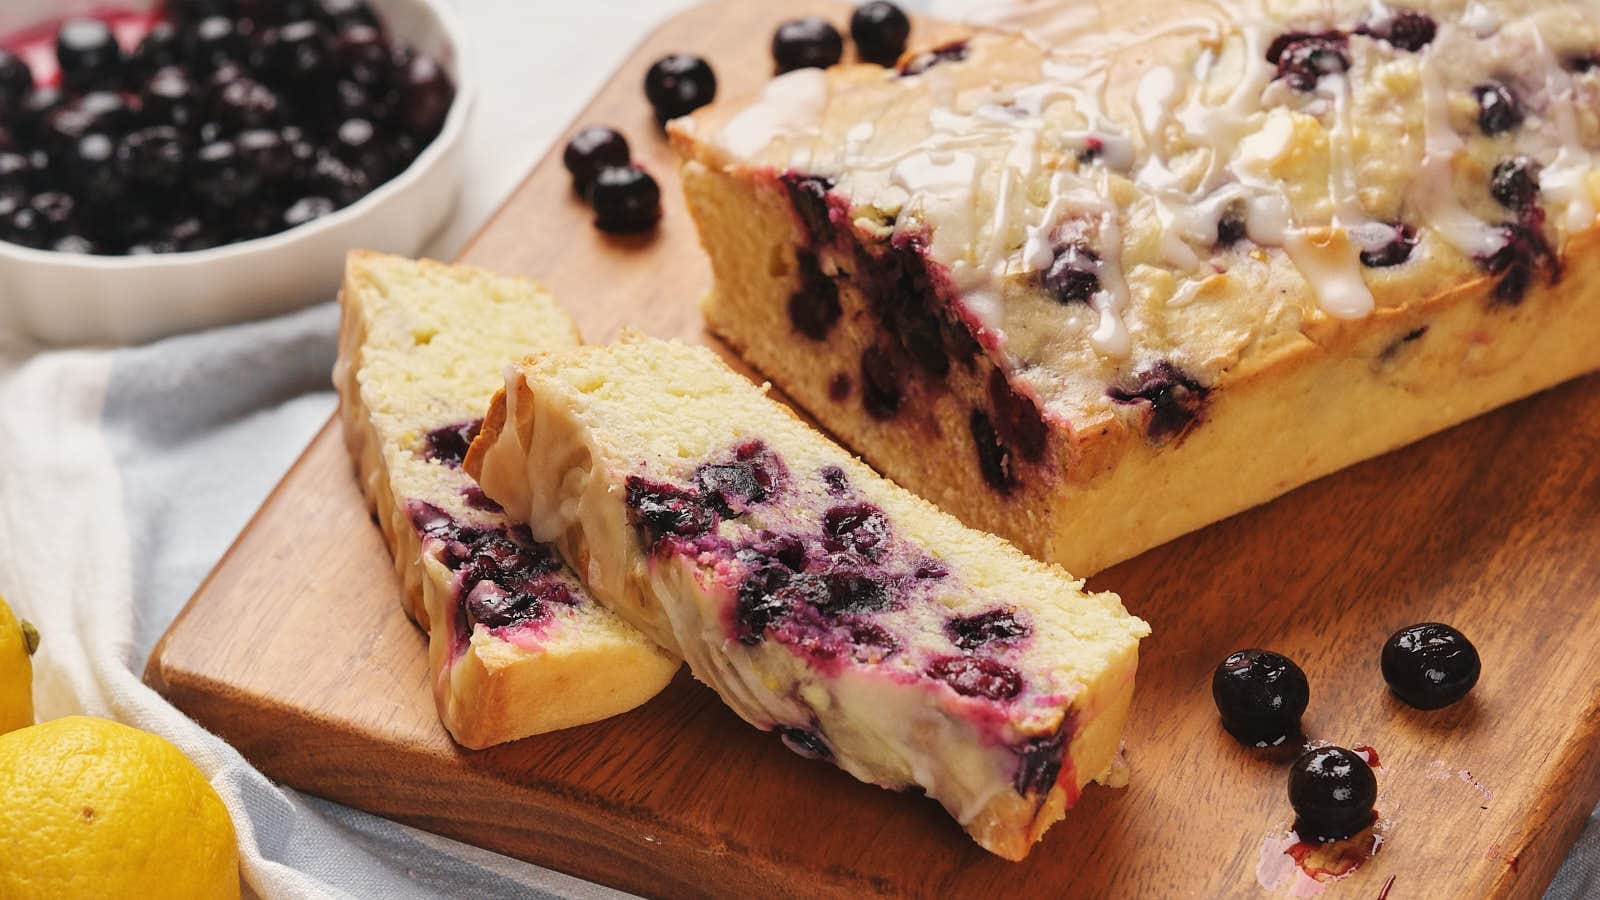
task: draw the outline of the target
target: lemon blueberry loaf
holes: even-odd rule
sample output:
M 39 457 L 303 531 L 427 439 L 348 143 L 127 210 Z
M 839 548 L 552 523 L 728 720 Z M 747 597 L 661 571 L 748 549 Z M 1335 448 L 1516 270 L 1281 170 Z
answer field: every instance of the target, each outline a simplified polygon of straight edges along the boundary
M 703 309 L 711 328 L 877 469 L 960 516 L 1082 576 L 1335 470 L 1600 366 L 1600 168 L 1600 5 L 1582 0 L 1095 0 L 1060 5 L 1031 32 L 975 31 L 968 39 L 907 57 L 896 70 L 861 65 L 784 74 L 747 108 L 708 108 L 672 124 L 690 207 L 712 261 L 716 284 Z
M 1120 736 L 1132 693 L 1139 641 L 1149 630 L 1111 594 L 1086 594 L 1072 577 L 991 535 L 974 531 L 881 477 L 728 368 L 707 349 L 636 338 L 533 358 L 512 370 L 467 458 L 467 469 L 511 516 L 531 522 L 536 537 L 556 544 L 599 600 L 687 662 L 746 722 L 777 733 L 797 753 L 830 761 L 863 781 L 896 789 L 920 788 L 944 806 L 984 848 L 1018 860 L 1091 781 L 1116 778 Z
M 509 521 L 459 467 L 508 362 L 531 350 L 566 348 L 578 344 L 576 328 L 548 295 L 530 282 L 457 266 L 358 252 L 349 255 L 341 296 L 342 316 L 336 376 L 344 431 L 365 493 L 386 538 L 404 584 L 403 603 L 429 635 L 430 670 L 440 717 L 457 742 L 475 749 L 617 714 L 649 700 L 670 681 L 679 664 L 635 629 L 592 600 L 552 548 L 535 542 L 525 527 Z

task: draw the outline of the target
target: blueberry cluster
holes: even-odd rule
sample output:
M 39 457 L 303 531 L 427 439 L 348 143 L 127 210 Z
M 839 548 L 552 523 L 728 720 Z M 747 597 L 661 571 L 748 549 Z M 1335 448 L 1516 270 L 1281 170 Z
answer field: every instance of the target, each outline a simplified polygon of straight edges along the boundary
M 571 139 L 563 154 L 563 163 L 573 178 L 574 190 L 596 210 L 595 226 L 608 233 L 625 234 L 647 231 L 654 227 L 661 217 L 661 195 L 659 186 L 653 177 L 631 161 L 631 152 L 627 141 L 619 132 L 607 127 L 591 126 L 583 129 Z
M 840 32 L 824 18 L 812 16 L 785 21 L 776 29 L 771 46 L 776 72 L 780 74 L 804 68 L 827 68 L 838 63 L 843 56 L 844 41 Z M 875 0 L 858 6 L 851 17 L 850 32 L 862 61 L 883 66 L 893 66 L 904 51 L 911 27 L 910 20 L 898 6 L 886 0 Z
M 62 23 L 55 38 L 60 84 L 39 83 L 18 56 L 0 50 L 0 240 L 68 253 L 143 254 L 198 250 L 269 235 L 316 219 L 355 202 L 406 168 L 441 129 L 455 96 L 455 85 L 436 59 L 392 43 L 381 21 L 365 0 L 170 0 L 165 14 L 133 48 L 123 48 L 105 21 L 82 17 Z

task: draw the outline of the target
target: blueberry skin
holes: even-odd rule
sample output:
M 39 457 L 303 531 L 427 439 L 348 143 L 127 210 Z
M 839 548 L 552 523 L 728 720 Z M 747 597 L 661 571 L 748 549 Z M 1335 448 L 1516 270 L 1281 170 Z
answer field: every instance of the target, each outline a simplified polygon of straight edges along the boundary
M 715 75 L 709 64 L 701 57 L 687 54 L 674 54 L 665 57 L 655 63 L 647 73 L 644 86 L 647 98 L 656 112 L 658 121 L 664 123 L 671 119 L 680 117 L 712 102 L 716 96 L 717 84 Z
M 647 173 L 636 166 L 608 166 L 600 169 L 590 189 L 588 198 L 596 213 L 595 225 L 603 231 L 615 234 L 629 234 L 647 231 L 654 227 L 661 217 L 661 195 L 658 183 Z
M 1481 660 L 1475 647 L 1462 633 L 1450 626 L 1439 623 L 1421 623 L 1398 630 L 1385 642 L 1380 661 L 1384 678 L 1395 695 L 1408 704 L 1419 709 L 1430 710 L 1448 706 L 1464 698 L 1477 682 L 1481 673 Z
M 835 27 L 818 16 L 789 20 L 779 26 L 772 39 L 772 49 L 777 75 L 805 68 L 827 68 L 838 63 L 843 56 L 843 39 Z
M 886 0 L 874 0 L 857 8 L 851 18 L 850 31 L 860 57 L 863 61 L 887 67 L 895 64 L 904 52 L 912 25 L 905 13 L 896 5 Z
M 1349 838 L 1370 825 L 1374 818 L 1373 810 L 1377 794 L 1376 778 L 1364 757 L 1349 750 L 1338 747 L 1324 747 L 1307 751 L 1294 762 L 1289 773 L 1288 788 L 1290 802 L 1296 813 L 1295 832 L 1302 840 L 1326 843 Z
M 1309 685 L 1303 670 L 1291 660 L 1275 652 L 1252 648 L 1233 653 L 1215 669 L 1212 679 L 1212 693 L 1225 729 L 1243 744 L 1258 747 L 1276 746 L 1300 733 L 1300 720 L 1309 704 Z
M 580 130 L 570 141 L 563 152 L 563 163 L 573 179 L 575 189 L 581 196 L 588 191 L 600 169 L 606 166 L 627 166 L 631 161 L 631 151 L 625 138 L 614 129 L 601 126 L 591 126 Z

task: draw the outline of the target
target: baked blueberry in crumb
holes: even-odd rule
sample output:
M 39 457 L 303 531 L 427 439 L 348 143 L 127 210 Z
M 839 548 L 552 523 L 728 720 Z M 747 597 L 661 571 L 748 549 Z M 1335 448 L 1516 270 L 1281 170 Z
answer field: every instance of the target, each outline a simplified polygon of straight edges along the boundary
M 775 729 L 786 746 L 797 754 L 810 759 L 832 760 L 833 754 L 818 732 L 810 729 L 780 726 Z
M 777 457 L 761 441 L 750 441 L 737 448 L 733 459 L 727 462 L 706 464 L 698 468 L 692 480 L 711 507 L 724 517 L 735 518 L 744 514 L 751 505 L 762 503 L 774 496 L 782 487 L 786 474 Z
M 991 371 L 988 383 L 988 394 L 994 413 L 993 424 L 1000 440 L 1009 446 L 1015 447 L 1023 458 L 1032 461 L 1039 461 L 1044 456 L 1048 430 L 1037 405 L 1033 399 L 1016 390 L 1003 372 L 997 368 Z
M 1413 10 L 1401 10 L 1395 12 L 1385 21 L 1376 26 L 1362 26 L 1357 33 L 1383 40 L 1395 47 L 1410 52 L 1417 52 L 1432 42 L 1437 34 L 1437 23 L 1427 14 Z
M 849 488 L 848 478 L 842 469 L 837 466 L 830 465 L 823 467 L 819 472 L 829 494 L 835 496 L 840 496 L 846 493 Z
M 781 179 L 793 207 L 802 224 L 813 247 L 820 247 L 832 243 L 835 233 L 828 195 L 835 185 L 829 180 L 821 177 L 789 174 Z
M 822 272 L 817 255 L 812 250 L 802 249 L 796 252 L 798 283 L 787 304 L 787 311 L 792 325 L 800 334 L 814 341 L 825 341 L 843 314 L 837 284 Z
M 1288 783 L 1289 800 L 1296 814 L 1294 831 L 1302 841 L 1324 843 L 1347 839 L 1371 825 L 1375 820 L 1374 806 L 1377 794 L 1376 779 L 1366 759 L 1351 750 L 1331 746 L 1311 750 L 1300 756 L 1292 765 Z
M 1417 232 L 1408 225 L 1401 223 L 1392 225 L 1393 237 L 1381 246 L 1362 250 L 1359 255 L 1361 263 L 1368 268 L 1385 268 L 1400 265 L 1409 260 L 1419 240 Z
M 580 130 L 567 145 L 563 154 L 563 164 L 572 176 L 575 189 L 580 196 L 586 195 L 601 168 L 607 166 L 627 166 L 631 161 L 630 148 L 625 138 L 614 129 L 600 126 L 591 126 Z
M 1517 156 L 1501 161 L 1493 170 L 1490 186 L 1491 194 L 1499 204 L 1513 211 L 1520 211 L 1537 204 L 1540 193 L 1540 165 L 1526 156 Z
M 847 373 L 839 372 L 830 377 L 828 384 L 828 395 L 830 400 L 835 403 L 843 403 L 850 397 L 853 387 L 853 380 Z
M 1018 482 L 1010 449 L 1001 443 L 991 420 L 983 410 L 974 409 L 969 416 L 969 427 L 976 449 L 980 471 L 988 485 L 1002 495 L 1008 494 L 1017 487 Z
M 898 414 L 902 400 L 902 391 L 899 375 L 888 353 L 876 346 L 870 346 L 862 353 L 861 364 L 862 403 L 868 414 L 878 420 L 891 420 Z
M 1398 630 L 1386 642 L 1381 653 L 1381 669 L 1386 682 L 1398 697 L 1411 706 L 1427 710 L 1442 708 L 1463 699 L 1477 682 L 1481 673 L 1481 661 L 1475 646 L 1458 629 L 1439 623 L 1422 623 Z
M 1112 387 L 1107 394 L 1114 402 L 1122 405 L 1149 404 L 1147 434 L 1152 441 L 1158 443 L 1180 436 L 1201 420 L 1210 389 L 1202 385 L 1169 361 L 1162 361 L 1138 373 L 1133 387 Z
M 825 19 L 818 17 L 806 17 L 782 22 L 773 36 L 771 48 L 777 75 L 805 68 L 827 68 L 839 63 L 843 53 L 843 40 L 838 30 Z
M 1490 255 L 1478 258 L 1479 265 L 1491 274 L 1500 278 L 1490 295 L 1496 303 L 1506 306 L 1519 306 L 1532 284 L 1536 273 L 1542 269 L 1547 271 L 1553 280 L 1558 274 L 1556 258 L 1538 226 L 1542 223 L 1542 211 L 1533 206 L 1525 214 L 1526 222 L 1507 222 L 1497 226 L 1506 241 L 1501 249 Z
M 659 60 L 648 70 L 645 81 L 646 95 L 660 123 L 686 115 L 712 102 L 716 96 L 717 84 L 715 75 L 709 64 L 701 57 L 689 54 L 671 54 Z
M 752 647 L 762 642 L 767 628 L 788 614 L 794 601 L 793 592 L 784 592 L 794 574 L 777 559 L 752 549 L 739 551 L 737 555 L 749 568 L 749 572 L 737 591 L 735 602 L 735 614 L 738 640 Z
M 970 616 L 955 617 L 948 620 L 945 629 L 953 644 L 963 651 L 972 651 L 993 643 L 1008 643 L 1027 638 L 1033 630 L 1026 618 L 1015 608 L 1003 607 Z
M 1347 36 L 1338 30 L 1319 33 L 1298 32 L 1282 35 L 1270 45 L 1266 55 L 1267 60 L 1277 66 L 1277 77 L 1299 91 L 1313 91 L 1323 76 L 1347 72 L 1350 66 Z
M 652 545 L 666 535 L 693 537 L 710 531 L 716 527 L 717 515 L 699 492 L 645 479 L 639 476 L 630 476 L 625 483 L 625 501 L 632 512 L 636 524 L 644 526 L 650 534 Z
M 1014 669 L 990 658 L 967 656 L 953 656 L 935 659 L 928 667 L 927 674 L 946 683 L 959 694 L 999 701 L 1008 700 L 1017 696 L 1022 690 L 1022 676 Z
M 647 231 L 654 227 L 661 218 L 661 192 L 656 180 L 637 165 L 622 166 L 606 166 L 599 169 L 590 188 L 588 198 L 596 213 L 595 225 L 602 231 L 615 234 L 629 234 Z
M 1213 672 L 1211 688 L 1224 728 L 1241 743 L 1255 747 L 1277 746 L 1300 734 L 1300 723 L 1309 701 L 1309 684 L 1303 671 L 1295 662 L 1280 654 L 1262 649 L 1246 649 L 1231 654 Z
M 1059 777 L 1063 764 L 1067 729 L 1065 728 L 1053 735 L 1031 738 L 1018 748 L 1018 769 L 1014 779 L 1014 786 L 1019 795 L 1026 796 L 1033 793 L 1046 793 L 1054 787 Z
M 901 77 L 912 77 L 920 75 L 940 64 L 947 62 L 960 62 L 968 56 L 968 44 L 964 40 L 950 43 L 920 54 L 907 61 L 901 68 L 900 73 Z
M 431 461 L 436 461 L 452 468 L 460 468 L 472 443 L 482 426 L 482 419 L 464 423 L 442 427 L 428 433 L 424 439 L 424 457 Z
M 910 20 L 899 7 L 886 0 L 874 0 L 857 7 L 851 18 L 850 31 L 862 61 L 887 67 L 893 65 L 904 52 L 911 28 Z
M 1524 115 L 1521 104 L 1514 93 L 1507 85 L 1497 82 L 1489 82 L 1473 88 L 1472 92 L 1480 110 L 1478 120 L 1481 131 L 1486 135 L 1495 135 L 1509 131 L 1521 125 Z
M 824 518 L 824 530 L 828 538 L 827 544 L 830 550 L 844 550 L 854 552 L 869 560 L 877 559 L 886 551 L 890 536 L 890 526 L 882 511 L 868 504 L 853 504 L 833 507 L 826 512 Z
M 1086 303 L 1100 290 L 1100 257 L 1087 247 L 1074 243 L 1069 243 L 1057 248 L 1051 266 L 1041 274 L 1041 286 L 1061 303 Z
M 1238 208 L 1231 208 L 1218 220 L 1216 246 L 1220 248 L 1231 247 L 1247 237 L 1247 226 L 1243 210 Z
M 896 607 L 897 603 L 888 585 L 871 574 L 859 571 L 841 570 L 828 573 L 822 577 L 827 593 L 827 600 L 820 610 L 830 616 L 881 612 Z

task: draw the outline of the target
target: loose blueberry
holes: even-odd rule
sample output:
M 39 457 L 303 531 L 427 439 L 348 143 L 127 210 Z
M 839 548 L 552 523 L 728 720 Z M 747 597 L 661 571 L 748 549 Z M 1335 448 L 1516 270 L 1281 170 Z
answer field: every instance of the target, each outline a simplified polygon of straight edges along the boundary
M 80 196 L 107 203 L 119 199 L 125 187 L 125 182 L 114 163 L 117 151 L 118 142 L 107 135 L 95 133 L 87 135 L 79 141 L 72 151 L 63 158 L 62 163 L 70 183 Z
M 814 730 L 780 726 L 776 730 L 785 745 L 794 752 L 809 759 L 832 760 L 833 754 L 819 733 Z
M 838 63 L 843 55 L 843 40 L 837 29 L 824 19 L 817 17 L 805 17 L 784 22 L 776 29 L 771 48 L 778 75 L 803 68 L 827 68 Z
M 20 102 L 20 107 L 13 106 L 9 114 L 15 136 L 40 144 L 46 137 L 47 125 L 53 114 L 70 100 L 67 94 L 56 87 L 42 86 L 30 91 Z
M 1147 434 L 1152 441 L 1158 443 L 1180 436 L 1201 420 L 1210 390 L 1168 361 L 1161 361 L 1137 374 L 1133 387 L 1112 387 L 1107 394 L 1116 403 L 1125 405 L 1148 404 L 1150 410 L 1147 425 Z
M 715 75 L 708 63 L 702 57 L 686 54 L 673 54 L 659 60 L 648 70 L 645 80 L 645 93 L 655 112 L 658 120 L 662 123 L 688 114 L 712 102 L 715 98 L 717 85 Z
M 224 15 L 213 15 L 198 21 L 192 28 L 185 31 L 184 53 L 191 65 L 201 72 L 208 72 L 230 63 L 237 64 L 246 60 L 250 50 L 250 41 L 246 34 L 240 30 L 238 21 Z
M 1475 87 L 1472 92 L 1480 110 L 1478 120 L 1481 131 L 1487 135 L 1496 135 L 1517 128 L 1523 121 L 1524 115 L 1520 102 L 1510 88 L 1502 83 L 1491 82 Z
M 860 57 L 863 61 L 887 67 L 895 64 L 904 52 L 911 28 L 910 20 L 899 7 L 886 0 L 874 0 L 857 7 L 851 18 L 850 31 Z
M 1490 186 L 1491 194 L 1502 206 L 1515 211 L 1520 211 L 1537 204 L 1540 193 L 1539 175 L 1540 165 L 1526 156 L 1517 156 L 1500 162 L 1493 171 Z
M 424 458 L 430 461 L 438 462 L 450 468 L 459 468 L 464 461 L 468 451 L 482 426 L 482 419 L 442 427 L 429 432 L 424 438 Z
M 287 83 L 297 79 L 318 78 L 329 69 L 333 60 L 334 48 L 332 36 L 317 22 L 303 20 L 288 23 L 280 27 L 266 30 L 257 41 L 263 69 L 273 77 Z
M 197 190 L 208 202 L 223 208 L 233 207 L 252 196 L 260 186 L 260 177 L 242 157 L 233 141 L 217 141 L 200 147 L 194 156 L 193 182 Z
M 1214 671 L 1211 685 L 1213 698 L 1220 714 L 1224 728 L 1241 743 L 1255 747 L 1276 746 L 1300 734 L 1300 723 L 1309 701 L 1309 685 L 1303 670 L 1293 661 L 1278 653 L 1257 649 L 1246 649 L 1231 654 Z
M 183 180 L 188 159 L 186 146 L 178 130 L 170 126 L 153 126 L 130 133 L 117 146 L 116 161 L 120 174 L 127 180 L 145 186 L 163 189 L 173 188 Z
M 1394 237 L 1382 246 L 1371 249 L 1362 250 L 1359 255 L 1360 260 L 1363 265 L 1370 268 L 1380 268 L 1397 266 L 1409 260 L 1418 242 L 1418 235 L 1410 226 L 1403 224 L 1392 225 Z
M 1288 784 L 1289 800 L 1296 814 L 1294 830 L 1301 840 L 1326 843 L 1349 838 L 1372 824 L 1377 792 L 1376 779 L 1367 761 L 1360 755 L 1341 747 L 1324 747 L 1305 752 L 1292 764 Z
M 1459 630 L 1440 623 L 1422 623 L 1395 632 L 1384 645 L 1381 656 L 1381 668 L 1386 682 L 1394 693 L 1409 705 L 1426 710 L 1441 708 L 1461 700 L 1478 681 L 1481 671 L 1481 661 L 1476 648 Z
M 400 87 L 404 98 L 400 111 L 402 122 L 413 136 L 424 142 L 430 140 L 440 132 L 447 118 L 455 96 L 454 83 L 436 60 L 429 56 L 417 55 L 412 58 L 402 71 Z
M 968 45 L 966 41 L 957 41 L 919 54 L 906 62 L 900 69 L 900 77 L 914 77 L 922 74 L 938 65 L 948 62 L 960 62 L 968 56 Z
M 603 231 L 615 234 L 628 234 L 644 232 L 653 228 L 662 216 L 660 187 L 653 177 L 637 166 L 603 166 L 596 175 L 588 198 L 596 213 L 595 226 Z
M 135 119 L 134 110 L 121 95 L 113 92 L 100 91 L 85 94 L 55 109 L 50 115 L 47 128 L 48 138 L 56 148 L 69 148 L 90 133 L 120 135 Z
M 563 154 L 563 163 L 572 177 L 575 190 L 581 196 L 587 194 L 601 168 L 609 166 L 627 166 L 631 161 L 630 148 L 625 138 L 615 130 L 607 127 L 591 126 L 579 131 L 568 144 Z
M 216 120 L 234 131 L 276 127 L 282 114 L 282 101 L 276 93 L 266 86 L 248 77 L 240 77 L 228 83 L 221 89 L 212 105 L 212 113 Z
M 380 27 L 380 20 L 376 12 L 366 0 L 316 0 L 315 5 L 316 13 L 321 20 L 336 30 L 357 26 L 371 27 L 375 29 Z
M 800 334 L 814 341 L 825 341 L 842 316 L 842 307 L 837 284 L 822 272 L 816 254 L 809 250 L 798 250 L 796 254 L 798 273 L 798 283 L 787 304 L 787 311 L 792 325 Z
M 155 72 L 144 85 L 142 96 L 142 108 L 148 119 L 186 129 L 194 124 L 200 107 L 200 98 L 196 88 L 185 70 L 177 67 L 165 67 Z
M 61 237 L 51 244 L 50 249 L 54 252 L 69 254 L 90 255 L 95 254 L 98 250 L 96 244 L 84 235 L 70 234 Z
M 16 55 L 0 48 L 0 118 L 9 119 L 12 113 L 20 108 L 34 88 L 34 81 L 29 67 Z
M 290 177 L 296 169 L 296 160 L 292 150 L 280 131 L 268 129 L 253 129 L 239 133 L 236 140 L 241 155 L 253 166 L 263 179 L 273 183 L 280 182 Z
M 101 90 L 117 90 L 123 86 L 122 53 L 108 25 L 100 20 L 87 18 L 73 18 L 62 24 L 57 32 L 56 49 L 63 84 L 68 90 L 79 93 Z
M 142 81 L 163 68 L 180 65 L 183 60 L 183 50 L 179 33 L 175 26 L 168 22 L 156 23 L 144 36 L 129 57 L 128 64 L 130 72 L 134 77 Z
M 1022 688 L 1022 677 L 1015 669 L 988 658 L 965 656 L 937 658 L 928 667 L 927 674 L 946 683 L 959 694 L 999 701 L 1008 700 L 1018 695 Z
M 1100 289 L 1099 271 L 1101 263 L 1098 255 L 1086 247 L 1073 243 L 1058 247 L 1051 265 L 1041 276 L 1041 286 L 1062 304 L 1087 303 Z
M 951 618 L 946 623 L 945 632 L 958 649 L 969 652 L 994 643 L 1011 643 L 1028 637 L 1033 630 L 1027 618 L 1011 607 L 1004 607 L 969 616 Z
M 1280 36 L 1269 47 L 1266 59 L 1277 66 L 1277 78 L 1281 79 L 1297 90 L 1313 91 L 1323 76 L 1347 72 L 1350 66 L 1347 36 L 1338 30 L 1320 33 L 1296 32 Z
M 339 31 L 334 46 L 334 59 L 336 68 L 351 81 L 366 87 L 374 87 L 389 80 L 392 62 L 389 47 L 380 30 L 374 27 L 361 25 L 353 25 Z

